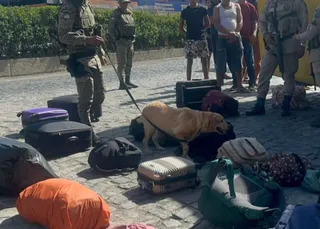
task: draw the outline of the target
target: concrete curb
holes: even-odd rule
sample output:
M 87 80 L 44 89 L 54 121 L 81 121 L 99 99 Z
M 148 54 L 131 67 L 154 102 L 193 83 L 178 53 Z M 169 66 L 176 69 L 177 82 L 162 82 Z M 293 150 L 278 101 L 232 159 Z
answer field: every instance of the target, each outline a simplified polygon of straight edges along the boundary
M 16 76 L 31 75 L 45 73 L 51 73 L 56 72 L 65 71 L 66 67 L 60 64 L 59 57 L 44 57 L 42 58 L 28 58 L 16 59 L 0 60 L 0 77 L 9 77 Z M 144 51 L 136 51 L 134 55 L 134 61 L 152 60 L 157 59 L 169 58 L 180 57 L 184 55 L 183 48 L 179 49 L 167 49 Z M 109 53 L 113 63 L 116 63 L 116 53 Z M 62 59 L 66 59 L 66 56 L 63 56 Z

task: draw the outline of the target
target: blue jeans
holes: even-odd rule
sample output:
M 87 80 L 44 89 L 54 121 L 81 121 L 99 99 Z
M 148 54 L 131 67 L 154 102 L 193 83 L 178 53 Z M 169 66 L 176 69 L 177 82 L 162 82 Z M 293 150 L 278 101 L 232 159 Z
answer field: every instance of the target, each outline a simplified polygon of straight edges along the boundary
M 216 72 L 222 74 L 222 73 L 226 73 L 226 64 L 228 64 L 230 71 L 232 74 L 233 82 L 233 86 L 237 86 L 237 82 L 236 73 L 240 73 L 242 70 L 242 64 L 243 48 L 241 40 L 241 36 L 238 36 L 237 40 L 231 43 L 230 44 L 226 38 L 218 37 L 216 47 Z
M 244 51 L 244 59 L 246 63 L 248 76 L 249 78 L 249 86 L 254 86 L 256 81 L 255 76 L 254 62 L 253 55 L 253 45 L 250 44 L 250 40 L 243 37 L 242 42 L 244 48 L 243 53 Z

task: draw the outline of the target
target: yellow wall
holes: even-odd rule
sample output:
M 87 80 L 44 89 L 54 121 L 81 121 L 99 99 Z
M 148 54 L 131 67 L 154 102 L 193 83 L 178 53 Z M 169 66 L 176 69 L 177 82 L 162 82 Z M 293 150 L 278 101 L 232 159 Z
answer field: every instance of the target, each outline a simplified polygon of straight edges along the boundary
M 305 56 L 299 60 L 299 70 L 296 74 L 296 81 L 308 84 L 313 84 L 313 80 L 311 76 L 310 75 L 309 54 L 307 50 L 306 49 Z M 306 3 L 308 7 L 309 17 L 309 21 L 310 23 L 315 9 L 319 3 L 317 0 L 305 0 Z M 259 0 L 258 3 L 259 10 L 259 14 L 261 14 L 263 8 L 267 1 L 268 0 Z M 261 34 L 260 34 L 259 38 L 260 44 L 260 49 L 261 57 L 263 56 L 264 52 L 264 45 Z M 279 73 L 278 68 L 274 74 L 274 75 L 279 76 L 281 76 L 280 71 Z

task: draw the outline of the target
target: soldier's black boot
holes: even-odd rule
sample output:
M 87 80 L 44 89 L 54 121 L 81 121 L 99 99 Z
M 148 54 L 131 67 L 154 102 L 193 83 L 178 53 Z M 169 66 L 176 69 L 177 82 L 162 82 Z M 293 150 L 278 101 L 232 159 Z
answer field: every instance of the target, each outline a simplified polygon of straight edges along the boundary
M 290 108 L 291 96 L 284 96 L 283 102 L 282 105 L 282 111 L 281 116 L 286 117 L 284 116 L 289 116 L 291 115 Z
M 132 83 L 130 79 L 130 76 L 126 76 L 125 78 L 125 82 L 126 84 L 131 86 L 133 88 L 138 88 L 138 86 Z
M 129 90 L 130 89 L 133 87 L 123 82 L 121 83 L 120 81 L 119 90 L 125 90 L 126 86 Z
M 248 116 L 254 116 L 265 115 L 265 99 L 259 98 L 257 98 L 257 100 L 253 108 L 245 113 L 247 117 Z
M 99 106 L 94 106 L 94 110 L 93 108 L 91 108 L 90 113 L 90 118 L 91 122 L 97 122 L 101 121 L 99 119 L 102 115 L 102 107 L 101 105 Z

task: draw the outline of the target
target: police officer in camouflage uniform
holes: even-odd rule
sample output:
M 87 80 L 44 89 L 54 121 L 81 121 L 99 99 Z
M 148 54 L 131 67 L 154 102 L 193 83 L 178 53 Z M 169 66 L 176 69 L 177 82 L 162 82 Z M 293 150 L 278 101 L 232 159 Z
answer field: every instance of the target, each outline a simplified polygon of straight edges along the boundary
M 115 9 L 111 16 L 109 20 L 108 31 L 109 36 L 115 41 L 116 45 L 116 50 L 118 67 L 117 68 L 120 77 L 123 79 L 123 71 L 125 75 L 125 81 L 120 82 L 119 90 L 124 90 L 126 85 L 129 88 L 137 88 L 138 86 L 132 83 L 130 77 L 131 77 L 131 73 L 134 51 L 133 45 L 135 40 L 135 33 L 136 29 L 132 11 L 127 7 L 131 0 L 119 0 L 119 8 Z
M 278 60 L 276 55 L 275 38 L 274 40 L 275 31 L 273 23 L 274 12 L 276 12 L 276 17 L 275 19 L 278 23 L 278 29 L 280 33 L 283 57 L 284 69 L 283 75 L 284 79 L 284 86 L 283 90 L 284 98 L 282 108 L 282 116 L 286 116 L 290 115 L 290 103 L 295 87 L 295 74 L 298 70 L 299 63 L 298 61 L 304 54 L 305 50 L 304 43 L 301 43 L 292 37 L 294 34 L 305 31 L 308 24 L 308 14 L 306 5 L 304 0 L 268 0 L 259 19 L 259 29 L 266 43 L 266 51 L 262 60 L 258 86 L 257 93 L 257 100 L 255 105 L 251 110 L 246 112 L 247 116 L 264 115 L 265 113 L 265 100 L 269 90 L 270 81 L 275 70 L 278 64 Z
M 64 0 L 59 11 L 58 20 L 58 32 L 59 40 L 61 43 L 66 45 L 69 56 L 67 63 L 67 69 L 75 80 L 79 96 L 78 109 L 79 115 L 82 123 L 91 126 L 90 114 L 94 117 L 94 112 L 100 108 L 105 98 L 104 91 L 104 84 L 103 79 L 102 64 L 107 64 L 105 54 L 100 45 L 104 42 L 103 38 L 94 34 L 95 22 L 93 10 L 87 0 Z M 99 139 L 97 135 L 93 134 L 93 145 L 99 143 Z
M 308 41 L 308 49 L 310 53 L 310 60 L 313 72 L 317 86 L 320 86 L 320 4 L 315 10 L 313 17 L 312 22 L 308 27 L 307 31 L 303 33 L 298 34 L 293 37 L 301 42 L 305 42 Z M 320 128 L 320 118 L 318 117 L 310 123 L 310 126 L 318 128 Z

